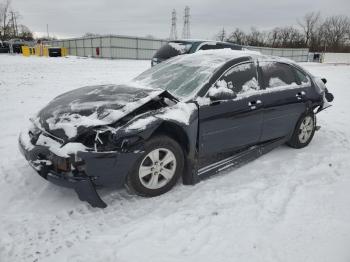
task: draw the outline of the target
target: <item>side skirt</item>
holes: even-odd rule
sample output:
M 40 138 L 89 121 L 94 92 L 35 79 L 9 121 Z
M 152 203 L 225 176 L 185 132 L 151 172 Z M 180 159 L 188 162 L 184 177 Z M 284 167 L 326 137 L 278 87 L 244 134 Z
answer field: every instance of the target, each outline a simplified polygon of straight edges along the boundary
M 204 167 L 199 169 L 197 173 L 199 180 L 206 178 L 219 172 L 227 169 L 236 168 L 245 164 L 269 152 L 275 148 L 283 144 L 287 141 L 286 137 L 281 138 L 269 141 L 262 144 L 253 146 L 244 151 L 222 160 Z

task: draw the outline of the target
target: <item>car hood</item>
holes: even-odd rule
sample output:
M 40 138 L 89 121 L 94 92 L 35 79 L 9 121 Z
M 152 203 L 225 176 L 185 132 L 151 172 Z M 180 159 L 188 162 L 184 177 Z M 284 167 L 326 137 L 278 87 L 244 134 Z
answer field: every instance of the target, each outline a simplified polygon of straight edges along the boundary
M 51 134 L 64 140 L 71 140 L 91 127 L 109 125 L 114 123 L 161 94 L 166 91 L 159 89 L 155 89 L 138 87 L 127 85 L 102 85 L 98 86 L 90 86 L 77 89 L 63 94 L 57 97 L 53 100 L 38 113 L 37 118 L 33 120 L 38 126 Z

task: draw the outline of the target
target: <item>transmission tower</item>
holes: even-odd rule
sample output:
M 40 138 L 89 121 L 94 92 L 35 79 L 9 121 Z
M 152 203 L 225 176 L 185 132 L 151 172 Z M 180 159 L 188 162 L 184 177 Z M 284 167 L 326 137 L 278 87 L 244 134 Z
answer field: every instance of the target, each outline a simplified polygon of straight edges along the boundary
M 177 20 L 176 15 L 176 11 L 174 8 L 172 12 L 171 27 L 170 35 L 169 39 L 172 40 L 176 40 L 177 38 L 177 31 L 176 24 Z
M 190 9 L 187 5 L 185 8 L 184 19 L 184 25 L 182 34 L 182 38 L 185 39 L 189 39 L 191 37 L 190 30 Z

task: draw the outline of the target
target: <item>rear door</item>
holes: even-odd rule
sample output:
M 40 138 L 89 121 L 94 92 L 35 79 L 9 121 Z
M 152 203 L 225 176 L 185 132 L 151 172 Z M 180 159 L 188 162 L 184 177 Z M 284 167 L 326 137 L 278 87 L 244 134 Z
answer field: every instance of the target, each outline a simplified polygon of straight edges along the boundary
M 264 109 L 263 118 L 263 124 L 261 141 L 265 141 L 286 136 L 292 132 L 299 118 L 306 108 L 307 95 L 311 82 L 309 78 L 300 71 L 287 63 L 275 62 L 259 62 L 259 68 L 260 80 L 263 90 L 261 97 Z
M 225 152 L 232 152 L 257 143 L 261 135 L 262 117 L 261 102 L 259 92 L 259 86 L 257 80 L 257 72 L 254 63 L 250 62 L 246 62 L 241 64 L 233 66 L 223 74 L 212 88 L 227 88 L 233 91 L 237 94 L 237 98 L 228 100 L 215 101 L 205 105 L 201 105 L 199 109 L 199 151 L 200 157 L 210 157 Z

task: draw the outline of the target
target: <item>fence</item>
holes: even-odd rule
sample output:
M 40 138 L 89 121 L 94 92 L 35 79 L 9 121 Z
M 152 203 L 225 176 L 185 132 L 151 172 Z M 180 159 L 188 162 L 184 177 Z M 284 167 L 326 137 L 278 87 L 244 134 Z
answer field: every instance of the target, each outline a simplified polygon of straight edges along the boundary
M 66 47 L 70 55 L 82 56 L 89 57 L 87 56 L 104 58 L 125 59 L 151 59 L 153 55 L 160 47 L 166 43 L 166 40 L 144 38 L 110 35 L 109 35 L 108 36 L 94 37 L 88 37 L 72 39 L 52 41 L 48 42 L 47 43 L 53 46 Z
M 322 62 L 325 63 L 337 63 L 350 64 L 350 53 L 323 53 L 322 58 Z
M 276 48 L 260 47 L 246 46 L 244 47 L 250 50 L 257 51 L 258 51 L 263 54 L 268 55 L 283 57 L 288 58 L 297 62 L 307 62 L 308 60 L 309 53 L 309 49 L 305 48 Z
M 118 59 L 151 59 L 155 52 L 168 41 L 160 39 L 141 38 L 115 35 L 107 35 L 109 36 L 89 37 L 52 41 L 46 43 L 52 45 L 50 46 L 67 47 L 69 55 L 83 56 L 87 57 L 89 56 L 94 57 Z M 292 49 L 276 48 L 256 47 L 246 46 L 247 49 L 258 51 L 264 54 L 284 57 L 289 58 L 298 62 L 304 62 L 308 61 L 308 57 L 309 49 Z

